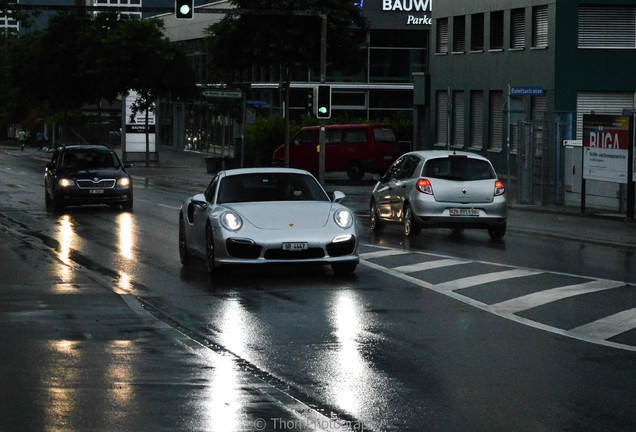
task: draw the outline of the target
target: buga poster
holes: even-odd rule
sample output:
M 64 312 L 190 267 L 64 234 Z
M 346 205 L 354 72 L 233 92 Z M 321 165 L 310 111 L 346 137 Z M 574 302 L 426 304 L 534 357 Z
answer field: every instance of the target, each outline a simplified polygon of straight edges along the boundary
M 630 141 L 629 132 L 630 117 L 626 116 L 606 115 L 584 115 L 583 122 L 583 178 L 587 180 L 596 180 L 627 184 L 629 164 L 628 162 Z

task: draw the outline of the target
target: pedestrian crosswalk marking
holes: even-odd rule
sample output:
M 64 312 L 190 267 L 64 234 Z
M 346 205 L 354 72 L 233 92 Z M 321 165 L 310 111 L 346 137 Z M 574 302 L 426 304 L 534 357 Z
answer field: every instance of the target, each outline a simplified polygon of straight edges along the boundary
M 457 265 L 470 263 L 471 261 L 464 260 L 448 259 L 438 259 L 440 260 L 427 261 L 419 263 L 396 267 L 392 269 L 402 273 L 411 273 L 433 269 L 438 268 L 447 267 Z
M 565 334 L 572 336 L 579 335 L 606 340 L 625 332 L 636 328 L 636 308 L 624 311 L 602 318 L 598 320 L 578 327 L 570 330 Z
M 360 258 L 367 260 L 370 259 L 379 258 L 409 253 L 410 252 L 400 250 L 392 249 L 384 249 L 382 250 L 360 254 Z
M 636 329 L 636 307 L 569 330 L 552 326 L 517 315 L 520 312 L 563 299 L 594 292 L 613 289 L 629 285 L 625 282 L 589 278 L 588 282 L 549 289 L 493 304 L 487 304 L 462 294 L 459 290 L 493 282 L 549 273 L 574 276 L 556 272 L 548 272 L 531 269 L 515 268 L 509 265 L 510 270 L 500 271 L 453 280 L 438 284 L 432 284 L 408 273 L 469 263 L 498 264 L 472 260 L 466 260 L 440 255 L 415 251 L 407 251 L 387 248 L 360 254 L 361 264 L 409 282 L 420 287 L 437 292 L 474 307 L 512 321 L 548 332 L 595 344 L 636 352 L 636 346 L 610 341 L 611 338 L 628 331 Z M 408 254 L 420 254 L 427 257 L 435 257 L 440 259 L 390 268 L 366 260 Z M 377 248 L 376 245 L 362 245 Z
M 522 269 L 514 269 L 512 270 L 500 271 L 453 280 L 437 285 L 437 288 L 443 291 L 454 291 L 491 282 L 534 275 L 542 273 L 541 271 Z
M 621 282 L 606 280 L 593 280 L 585 283 L 554 288 L 515 298 L 506 301 L 491 305 L 492 309 L 498 312 L 518 313 L 519 312 L 563 299 L 583 294 L 616 288 L 625 285 Z

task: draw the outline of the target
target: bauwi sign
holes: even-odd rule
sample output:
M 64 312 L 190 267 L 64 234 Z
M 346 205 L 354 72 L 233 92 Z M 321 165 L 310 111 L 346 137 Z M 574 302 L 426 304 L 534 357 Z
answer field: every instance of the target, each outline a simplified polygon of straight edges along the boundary
M 627 176 L 630 141 L 629 130 L 630 117 L 626 116 L 602 115 L 584 115 L 583 120 L 583 179 L 606 181 L 627 184 Z
M 364 0 L 354 3 L 362 9 L 363 15 L 369 19 L 372 28 L 377 29 L 430 29 L 432 22 L 432 6 L 433 0 Z

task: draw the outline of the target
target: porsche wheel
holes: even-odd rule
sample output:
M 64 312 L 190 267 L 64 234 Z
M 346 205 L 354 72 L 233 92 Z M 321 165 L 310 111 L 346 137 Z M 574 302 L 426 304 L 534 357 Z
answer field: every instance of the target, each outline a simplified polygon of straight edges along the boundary
M 206 263 L 208 271 L 211 275 L 217 272 L 218 268 L 215 261 L 214 239 L 214 235 L 212 227 L 209 224 L 206 229 Z
M 187 247 L 187 243 L 184 222 L 180 217 L 179 228 L 179 255 L 182 265 L 189 265 L 192 260 L 192 255 L 188 252 Z

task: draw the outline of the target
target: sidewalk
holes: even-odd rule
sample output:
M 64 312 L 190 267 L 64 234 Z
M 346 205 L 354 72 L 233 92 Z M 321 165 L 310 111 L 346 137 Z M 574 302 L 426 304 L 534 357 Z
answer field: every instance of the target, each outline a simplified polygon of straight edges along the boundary
M 551 238 L 576 240 L 587 243 L 636 250 L 636 222 L 619 216 L 597 213 L 582 215 L 579 208 L 560 206 L 548 206 L 522 205 L 512 202 L 509 208 L 508 231 Z M 129 171 L 135 182 L 147 182 L 167 186 L 177 184 L 190 188 L 193 194 L 204 191 L 212 177 L 206 170 L 206 153 L 179 151 L 169 147 L 159 146 L 159 162 L 153 162 L 147 167 L 144 161 L 134 162 L 134 166 Z M 328 192 L 339 190 L 346 194 L 343 204 L 347 205 L 359 215 L 367 215 L 370 192 L 374 184 L 370 174 L 366 174 L 362 181 L 350 181 L 344 173 L 326 173 L 326 188 Z M 47 162 L 51 155 L 34 149 L 28 149 L 23 153 Z M 3 147 L 2 152 L 9 151 Z

